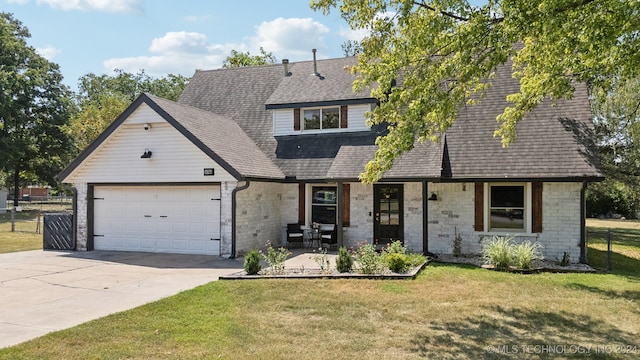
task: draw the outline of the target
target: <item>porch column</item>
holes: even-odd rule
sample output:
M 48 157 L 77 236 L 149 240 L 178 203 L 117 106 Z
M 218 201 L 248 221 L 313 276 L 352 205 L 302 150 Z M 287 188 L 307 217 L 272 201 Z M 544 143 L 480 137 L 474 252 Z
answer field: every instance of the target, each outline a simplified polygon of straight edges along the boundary
M 422 184 L 422 193 L 423 215 L 423 254 L 427 255 L 429 253 L 428 244 L 428 181 L 423 179 Z
M 344 246 L 343 241 L 343 211 L 344 203 L 343 182 L 338 180 L 337 187 L 337 211 L 336 232 L 338 248 Z

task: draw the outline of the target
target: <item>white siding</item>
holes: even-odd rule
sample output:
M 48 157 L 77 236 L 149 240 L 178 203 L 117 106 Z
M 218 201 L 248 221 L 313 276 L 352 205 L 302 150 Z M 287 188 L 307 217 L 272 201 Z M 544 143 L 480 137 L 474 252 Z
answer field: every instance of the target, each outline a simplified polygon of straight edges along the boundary
M 122 124 L 71 174 L 63 182 L 75 183 L 154 182 L 213 182 L 236 181 L 233 177 L 145 104 L 143 104 Z M 214 168 L 215 176 L 204 176 L 203 172 L 204 168 Z M 152 157 L 147 159 L 140 158 L 146 148 L 152 150 Z M 143 127 L 144 122 L 151 124 L 151 128 L 145 131 Z
M 357 105 L 348 105 L 348 128 L 344 129 L 332 129 L 300 131 L 294 131 L 294 109 L 279 109 L 273 110 L 273 127 L 274 135 L 277 136 L 293 135 L 307 133 L 334 133 L 360 131 L 367 131 L 371 128 L 366 124 L 366 112 L 371 110 L 371 104 L 361 104 Z

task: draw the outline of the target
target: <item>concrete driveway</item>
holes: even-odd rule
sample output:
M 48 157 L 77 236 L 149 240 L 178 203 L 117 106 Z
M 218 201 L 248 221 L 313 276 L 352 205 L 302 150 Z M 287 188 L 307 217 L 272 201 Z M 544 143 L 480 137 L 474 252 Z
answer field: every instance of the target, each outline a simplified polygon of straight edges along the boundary
M 109 314 L 125 310 L 175 294 L 218 279 L 222 275 L 227 275 L 242 269 L 242 259 L 230 260 L 212 256 L 99 251 L 83 252 L 61 252 L 36 250 L 32 251 L 0 254 L 0 348 L 14 345 L 50 332 L 71 327 Z

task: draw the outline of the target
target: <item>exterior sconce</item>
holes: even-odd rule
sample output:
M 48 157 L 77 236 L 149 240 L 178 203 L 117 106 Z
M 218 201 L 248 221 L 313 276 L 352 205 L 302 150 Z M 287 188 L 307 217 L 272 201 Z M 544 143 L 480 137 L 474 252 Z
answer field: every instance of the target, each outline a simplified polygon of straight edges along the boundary
M 142 154 L 141 158 L 145 159 L 150 158 L 151 158 L 152 154 L 152 151 L 148 148 L 146 148 L 144 153 Z
M 147 131 L 151 128 L 151 124 L 147 123 L 145 123 L 143 127 L 145 131 Z
M 434 192 L 433 191 L 428 199 L 430 201 L 437 201 L 438 199 L 437 194 Z

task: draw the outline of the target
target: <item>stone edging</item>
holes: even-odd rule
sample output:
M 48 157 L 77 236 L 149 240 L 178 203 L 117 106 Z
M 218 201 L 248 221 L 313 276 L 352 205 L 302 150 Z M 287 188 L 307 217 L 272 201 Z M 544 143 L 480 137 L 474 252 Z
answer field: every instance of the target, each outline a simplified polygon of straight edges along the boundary
M 350 273 L 339 273 L 335 271 L 330 273 L 320 273 L 318 268 L 306 269 L 310 272 L 293 272 L 281 274 L 247 275 L 245 271 L 240 272 L 228 275 L 220 276 L 218 280 L 243 280 L 266 279 L 345 279 L 349 278 L 368 279 L 415 279 L 417 275 L 428 263 L 428 261 L 420 265 L 413 268 L 405 273 L 370 274 Z M 285 269 L 285 273 L 287 270 L 300 271 L 300 269 Z

